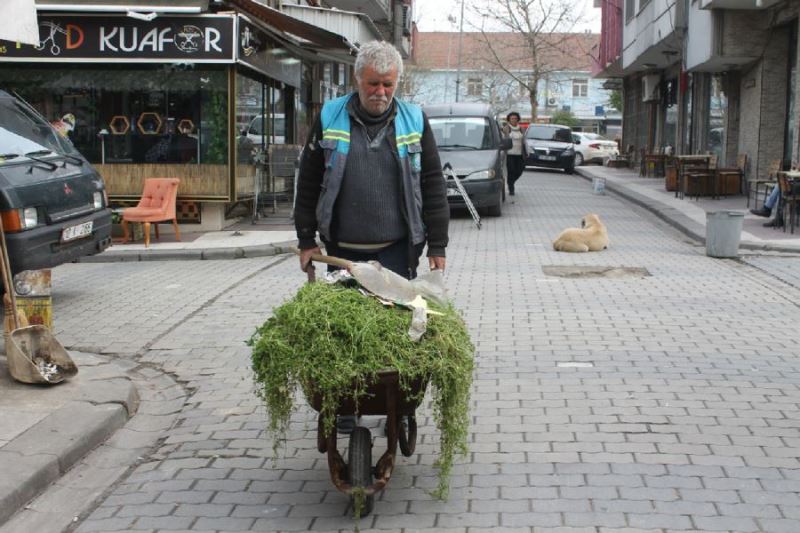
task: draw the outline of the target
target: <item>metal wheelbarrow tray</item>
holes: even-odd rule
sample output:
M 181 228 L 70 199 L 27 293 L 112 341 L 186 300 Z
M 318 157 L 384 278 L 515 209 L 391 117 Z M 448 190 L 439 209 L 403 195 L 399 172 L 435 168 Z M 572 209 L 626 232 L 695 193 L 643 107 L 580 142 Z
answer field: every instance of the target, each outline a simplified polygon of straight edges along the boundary
M 374 502 L 374 495 L 385 488 L 392 474 L 398 445 L 403 455 L 409 457 L 414 453 L 417 429 L 415 411 L 421 402 L 429 379 L 420 378 L 409 381 L 409 392 L 400 389 L 400 378 L 397 371 L 389 369 L 379 372 L 374 382 L 368 384 L 366 395 L 358 401 L 358 406 L 349 398 L 339 404 L 335 415 L 386 415 L 387 449 L 372 469 L 372 436 L 368 428 L 357 426 L 350 435 L 347 464 L 337 449 L 337 432 L 335 427 L 329 435 L 325 434 L 322 416 L 318 415 L 317 444 L 320 453 L 326 453 L 332 482 L 338 490 L 354 498 L 354 489 L 363 491 L 365 497 L 364 508 L 360 516 L 366 516 L 371 512 Z M 308 401 L 318 413 L 322 408 L 322 396 L 315 392 Z
M 38 325 L 33 325 L 13 330 L 8 336 L 6 344 L 6 352 L 9 372 L 16 380 L 26 383 L 40 383 L 53 384 L 58 383 L 77 374 L 78 368 L 64 348 L 46 326 Z

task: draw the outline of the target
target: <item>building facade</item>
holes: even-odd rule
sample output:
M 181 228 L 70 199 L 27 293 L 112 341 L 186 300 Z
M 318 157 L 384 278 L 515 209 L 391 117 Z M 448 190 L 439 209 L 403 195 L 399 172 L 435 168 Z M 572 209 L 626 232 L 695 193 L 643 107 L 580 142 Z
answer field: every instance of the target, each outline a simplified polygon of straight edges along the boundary
M 517 80 L 530 81 L 531 72 L 516 48 L 505 48 L 508 57 L 502 59 L 503 66 L 513 72 L 514 77 L 481 54 L 483 39 L 481 32 L 418 32 L 415 54 L 406 69 L 407 74 L 403 89 L 405 97 L 419 104 L 428 104 L 450 102 L 478 102 L 490 104 L 500 117 L 513 110 L 521 114 L 524 123 L 531 120 L 532 110 L 529 90 Z M 610 106 L 609 91 L 603 88 L 604 80 L 591 77 L 591 58 L 589 51 L 599 38 L 596 34 L 571 34 L 565 36 L 562 53 L 548 52 L 546 73 L 537 83 L 537 121 L 548 122 L 557 111 L 570 112 L 579 122 L 578 130 L 606 133 L 613 136 L 615 127 L 620 121 L 620 113 Z M 510 33 L 492 33 L 491 38 L 501 42 L 513 41 L 516 37 Z
M 734 165 L 739 154 L 747 154 L 747 177 L 764 176 L 770 163 L 780 159 L 787 168 L 799 159 L 800 153 L 798 134 L 800 111 L 796 105 L 800 3 L 792 0 L 623 0 L 601 0 L 601 9 L 616 12 L 616 17 L 603 17 L 603 34 L 610 36 L 622 29 L 622 46 L 617 58 L 598 56 L 598 75 L 620 77 L 624 90 L 623 143 L 650 151 L 668 147 L 676 153 L 715 153 L 726 165 Z
M 181 178 L 178 194 L 180 223 L 194 225 L 184 231 L 218 230 L 236 220 L 228 218 L 234 207 L 253 202 L 268 183 L 291 201 L 291 190 L 279 191 L 266 179 L 270 154 L 304 143 L 315 115 L 325 101 L 354 90 L 353 63 L 360 43 L 394 36 L 396 12 L 410 17 L 410 8 L 389 9 L 380 29 L 365 13 L 331 9 L 336 2 L 294 2 L 238 0 L 62 0 L 37 1 L 40 42 L 38 46 L 0 41 L 0 88 L 20 94 L 51 122 L 70 118 L 69 138 L 103 176 L 111 204 L 123 207 L 139 199 L 145 178 L 167 176 Z M 353 7 L 373 8 L 376 1 L 344 2 Z M 397 27 L 398 43 L 412 33 Z

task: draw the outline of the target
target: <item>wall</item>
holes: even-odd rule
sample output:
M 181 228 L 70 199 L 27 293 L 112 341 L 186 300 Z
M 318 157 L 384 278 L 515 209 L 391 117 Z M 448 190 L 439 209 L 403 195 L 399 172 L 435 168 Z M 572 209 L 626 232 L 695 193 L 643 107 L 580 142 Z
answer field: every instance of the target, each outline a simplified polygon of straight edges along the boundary
M 652 0 L 632 19 L 623 25 L 623 42 L 622 67 L 628 69 L 650 48 L 664 41 L 674 33 L 676 8 L 676 0 Z
M 759 126 L 761 131 L 758 155 L 758 161 L 759 175 L 763 175 L 771 160 L 783 158 L 784 134 L 784 128 L 786 113 L 786 98 L 788 86 L 787 71 L 787 66 L 789 30 L 785 27 L 773 29 L 768 46 L 763 59 L 761 113 Z
M 760 127 L 758 128 L 760 111 L 762 76 L 762 66 L 760 62 L 741 72 L 740 93 L 740 124 L 747 126 L 739 128 L 739 138 L 738 153 L 746 153 L 750 161 L 749 165 L 752 177 L 759 176 L 758 161 L 757 155 L 758 151 Z
M 690 22 L 687 30 L 685 46 L 684 48 L 686 57 L 686 69 L 690 70 L 699 65 L 711 59 L 715 52 L 713 44 L 715 36 L 712 11 L 699 9 L 698 3 L 692 1 L 689 11 L 689 18 Z
M 589 120 L 601 118 L 595 116 L 595 106 L 604 106 L 607 114 L 614 116 L 620 115 L 608 107 L 610 92 L 602 87 L 604 80 L 591 78 L 589 72 L 576 72 L 562 71 L 551 74 L 549 82 L 540 79 L 538 95 L 538 116 L 548 116 L 565 106 L 569 106 L 571 112 L 577 117 Z M 479 102 L 491 104 L 503 115 L 512 109 L 518 112 L 524 117 L 530 117 L 531 112 L 528 93 L 520 94 L 519 85 L 504 73 L 484 71 L 461 70 L 461 79 L 460 102 Z M 416 69 L 406 69 L 414 79 L 414 90 L 407 95 L 400 96 L 419 104 L 427 104 L 447 102 L 455 102 L 455 91 L 456 69 L 435 71 Z M 467 80 L 474 77 L 479 77 L 486 81 L 493 80 L 498 88 L 493 97 L 486 89 L 483 96 L 467 96 Z M 574 78 L 588 79 L 588 91 L 586 97 L 573 97 L 572 82 Z M 547 106 L 547 99 L 551 96 L 559 103 L 555 106 Z

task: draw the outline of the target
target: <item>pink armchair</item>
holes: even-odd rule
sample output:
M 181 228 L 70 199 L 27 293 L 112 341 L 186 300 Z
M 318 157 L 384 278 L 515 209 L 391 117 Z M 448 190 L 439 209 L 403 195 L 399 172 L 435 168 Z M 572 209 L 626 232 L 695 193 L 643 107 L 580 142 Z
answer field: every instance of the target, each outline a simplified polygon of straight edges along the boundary
M 129 238 L 127 222 L 141 222 L 144 226 L 144 233 L 145 247 L 149 247 L 150 237 L 150 227 L 151 223 L 155 225 L 155 231 L 156 239 L 159 239 L 158 223 L 171 221 L 176 235 L 176 239 L 180 241 L 180 235 L 176 219 L 176 205 L 177 191 L 180 180 L 176 178 L 146 178 L 143 193 L 141 199 L 136 207 L 124 209 L 122 215 L 122 222 L 124 241 L 128 242 Z

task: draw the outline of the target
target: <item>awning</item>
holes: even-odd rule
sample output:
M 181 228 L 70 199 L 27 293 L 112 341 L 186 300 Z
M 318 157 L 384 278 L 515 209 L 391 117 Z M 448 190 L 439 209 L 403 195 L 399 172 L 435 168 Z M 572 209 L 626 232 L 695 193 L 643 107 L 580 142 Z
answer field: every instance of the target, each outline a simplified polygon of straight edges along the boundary
M 349 54 L 357 49 L 345 37 L 287 15 L 277 10 L 250 0 L 226 0 L 226 3 L 238 9 L 264 24 L 284 33 L 289 37 L 294 37 L 298 45 L 304 48 L 319 52 L 325 52 L 329 53 L 342 52 Z
M 112 12 L 141 11 L 177 14 L 199 13 L 208 9 L 208 0 L 36 0 L 37 8 L 41 10 L 61 10 L 69 12 Z

